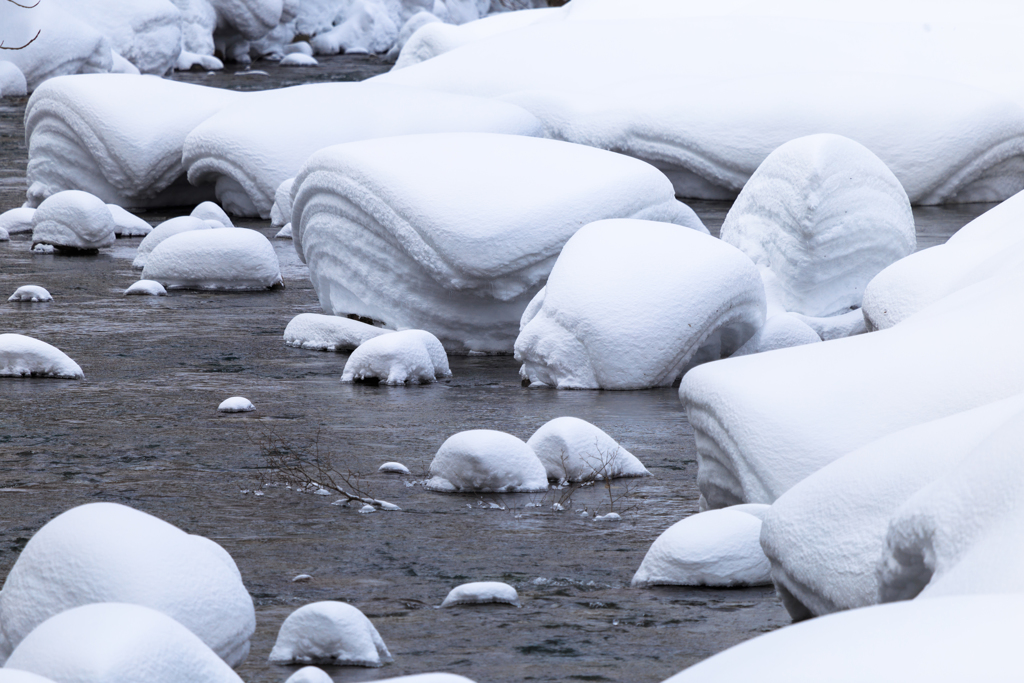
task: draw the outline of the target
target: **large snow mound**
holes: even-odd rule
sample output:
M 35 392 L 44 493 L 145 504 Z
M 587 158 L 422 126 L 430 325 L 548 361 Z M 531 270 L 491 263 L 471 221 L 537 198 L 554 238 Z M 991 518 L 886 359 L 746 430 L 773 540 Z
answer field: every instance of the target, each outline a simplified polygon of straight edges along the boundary
M 329 351 L 348 351 L 353 350 L 368 340 L 392 331 L 370 325 L 360 321 L 338 316 L 307 313 L 296 315 L 286 326 L 283 336 L 286 345 L 306 349 Z
M 542 139 L 498 134 L 467 133 L 407 136 L 358 142 L 328 148 L 312 154 L 294 183 L 292 223 L 295 249 L 307 265 L 323 311 L 337 315 L 355 314 L 384 322 L 390 327 L 424 329 L 436 335 L 450 351 L 511 352 L 524 308 L 544 283 L 563 244 L 583 225 L 602 218 L 628 217 L 667 221 L 706 231 L 694 213 L 673 197 L 671 184 L 657 169 L 631 158 L 583 146 Z
M 114 503 L 92 503 L 73 508 L 45 524 L 28 542 L 7 577 L 0 595 L 0 659 L 6 658 L 20 642 L 49 617 L 84 604 L 119 602 L 142 605 L 164 612 L 194 633 L 232 667 L 244 661 L 255 626 L 255 609 L 234 562 L 223 548 L 207 538 L 191 535 L 151 515 Z M 113 619 L 114 627 L 120 628 L 121 619 Z
M 102 200 L 86 192 L 75 190 L 68 190 L 54 194 L 43 201 L 33 215 L 32 245 L 47 244 L 63 250 L 89 252 L 113 245 L 116 238 L 114 219 Z
M 534 492 L 547 490 L 548 485 L 545 467 L 531 448 L 518 438 L 505 432 L 478 429 L 461 432 L 450 437 L 443 443 L 431 463 L 429 470 L 431 477 L 425 484 L 427 489 L 445 492 L 467 491 L 472 492 Z
M 19 334 L 6 333 L 0 335 L 0 377 L 20 377 L 33 376 L 72 379 L 82 379 L 84 375 L 79 365 L 57 348 L 40 340 Z
M 408 383 L 429 383 L 451 375 L 447 355 L 441 342 L 433 335 L 423 330 L 404 330 L 384 335 L 378 335 L 366 340 L 352 352 L 344 368 L 341 381 L 346 382 L 374 380 L 390 385 L 398 385 Z
M 154 228 L 140 243 L 136 251 L 136 257 L 133 261 L 132 267 L 138 269 L 144 268 L 153 250 L 166 239 L 179 233 L 194 230 L 208 230 L 213 227 L 204 220 L 191 216 L 180 216 L 163 222 Z
M 560 388 L 629 390 L 672 385 L 693 365 L 731 355 L 764 324 L 766 308 L 764 289 L 757 269 L 748 257 L 734 247 L 707 235 L 671 224 L 633 220 L 605 220 L 585 226 L 568 240 L 554 264 L 544 289 L 531 304 L 515 344 L 515 357 L 524 363 L 523 371 L 530 380 Z
M 216 228 L 207 230 L 187 230 L 169 237 L 157 245 L 149 255 L 142 273 L 143 279 L 156 280 L 168 288 L 179 289 L 257 290 L 283 286 L 278 258 L 271 242 L 258 231 L 242 228 Z
M 633 477 L 650 476 L 650 473 L 638 459 L 597 426 L 578 418 L 566 416 L 553 419 L 542 426 L 531 436 L 527 443 L 544 465 L 549 479 L 564 482 L 592 481 L 621 477 Z
M 498 603 L 511 604 L 519 608 L 520 604 L 517 592 L 514 587 L 502 582 L 487 581 L 485 582 L 475 582 L 459 585 L 450 591 L 440 606 L 447 607 L 469 604 L 479 604 Z
M 179 683 L 186 681 L 201 683 L 241 683 L 241 679 L 209 646 L 183 625 L 164 612 L 137 604 L 106 602 L 75 607 L 50 617 L 25 637 L 7 660 L 5 668 L 26 670 L 65 683 L 115 683 L 119 681 L 145 681 L 149 683 Z M 153 591 L 159 593 L 160 586 L 155 584 Z
M 379 667 L 393 660 L 386 645 L 369 619 L 356 607 L 342 602 L 324 601 L 306 605 L 294 611 L 283 623 L 268 661 L 282 663 L 317 663 L 345 666 Z

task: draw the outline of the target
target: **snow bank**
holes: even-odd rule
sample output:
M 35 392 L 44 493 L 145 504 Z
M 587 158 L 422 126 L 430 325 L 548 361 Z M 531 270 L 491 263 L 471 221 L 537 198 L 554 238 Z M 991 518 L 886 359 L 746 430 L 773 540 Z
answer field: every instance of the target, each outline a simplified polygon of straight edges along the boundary
M 132 284 L 124 291 L 123 295 L 142 295 L 163 296 L 167 295 L 166 289 L 158 282 L 151 280 L 139 280 Z
M 632 220 L 606 220 L 585 226 L 568 240 L 553 267 L 543 291 L 531 305 L 515 343 L 515 354 L 529 380 L 561 388 L 630 390 L 673 385 L 691 366 L 730 355 L 752 336 L 765 320 L 765 293 L 758 270 L 747 256 L 728 244 L 700 232 L 669 224 Z
M 96 252 L 99 248 L 110 247 L 116 239 L 114 221 L 110 212 L 102 201 L 89 193 L 75 190 L 69 190 L 54 194 L 43 201 L 33 215 L 33 244 L 48 244 L 62 250 L 86 252 Z
M 33 208 L 19 207 L 0 214 L 0 228 L 11 234 L 20 234 L 32 231 L 33 218 L 35 211 Z
M 866 284 L 885 267 L 914 252 L 916 241 L 914 221 L 907 195 L 892 172 L 864 146 L 852 140 L 834 134 L 818 134 L 791 140 L 773 151 L 756 170 L 729 211 L 721 229 L 721 239 L 746 253 L 758 267 L 772 271 L 774 286 L 768 289 L 768 297 L 779 296 L 778 305 L 786 310 L 817 317 L 835 315 L 860 306 Z
M 256 410 L 250 400 L 240 396 L 235 396 L 224 400 L 218 405 L 218 412 L 236 413 L 234 412 L 250 412 Z
M 441 343 L 434 335 L 422 330 L 405 330 L 384 335 L 376 335 L 360 344 L 353 352 L 346 363 L 341 382 L 365 381 L 373 379 L 392 385 L 410 383 L 430 383 L 442 378 L 451 376 L 447 356 Z
M 311 666 L 307 666 L 298 670 L 286 679 L 285 683 L 332 683 L 332 678 L 323 670 L 317 667 Z
M 190 630 L 232 667 L 244 661 L 255 626 L 254 606 L 233 560 L 223 548 L 207 538 L 190 535 L 154 516 L 114 503 L 93 503 L 72 508 L 47 523 L 31 538 L 8 575 L 0 595 L 0 659 L 6 658 L 30 633 L 50 617 L 83 604 L 121 602 L 142 605 L 163 612 Z M 122 635 L 86 628 L 74 642 L 90 642 L 93 636 L 130 654 L 132 623 L 137 617 L 112 617 L 103 620 Z M 162 644 L 174 649 L 180 637 L 168 632 L 166 642 L 157 641 L 139 651 L 144 659 Z M 44 651 L 51 657 L 68 642 Z M 88 609 L 77 623 L 91 623 Z M 50 638 L 39 638 L 40 647 L 46 646 Z M 7 664 L 18 669 L 14 657 Z M 83 645 L 80 655 L 91 650 Z
M 34 376 L 70 379 L 82 379 L 84 375 L 79 365 L 57 348 L 39 340 L 18 334 L 6 333 L 0 335 L 0 377 L 19 377 Z
M 549 479 L 564 481 L 589 481 L 609 478 L 651 476 L 649 472 L 639 460 L 598 427 L 578 418 L 565 416 L 553 419 L 542 426 L 531 436 L 527 443 L 544 465 Z
M 371 622 L 360 610 L 344 602 L 325 601 L 306 605 L 294 611 L 283 623 L 268 661 L 279 663 L 319 663 L 343 666 L 379 667 L 393 660 L 384 642 Z
M 190 216 L 182 216 L 165 221 L 152 230 L 139 244 L 136 257 L 133 261 L 132 267 L 138 269 L 144 268 L 153 250 L 165 240 L 174 235 L 184 232 L 195 230 L 208 230 L 213 227 L 202 219 Z
M 427 329 L 438 337 L 450 352 L 510 352 L 524 308 L 542 285 L 563 245 L 581 225 L 603 218 L 630 217 L 672 222 L 704 230 L 696 214 L 674 199 L 670 182 L 653 167 L 624 156 L 577 145 L 520 136 L 466 133 L 407 136 L 358 142 L 323 149 L 311 156 L 293 185 L 293 236 L 297 252 L 310 268 L 310 276 L 325 312 L 365 316 L 395 327 Z
M 322 83 L 246 94 L 240 100 L 197 126 L 185 140 L 182 159 L 192 184 L 213 184 L 219 201 L 234 215 L 270 217 L 277 189 L 284 181 L 297 175 L 306 159 L 314 152 L 330 145 L 361 140 L 419 133 L 463 132 L 487 132 L 538 136 L 543 132 L 538 121 L 523 109 L 503 102 L 418 89 L 359 83 Z M 283 216 L 287 223 L 291 214 Z
M 651 546 L 631 582 L 631 586 L 674 585 L 740 586 L 765 585 L 771 583 L 769 562 L 761 548 L 759 540 L 763 521 L 757 516 L 741 510 L 728 508 L 698 513 L 676 523 L 658 537 Z
M 530 447 L 525 443 L 511 434 L 492 430 L 469 430 L 452 435 L 441 446 L 430 465 L 430 479 L 424 484 L 427 489 L 445 492 L 471 491 L 488 492 L 534 492 L 547 490 L 547 476 L 544 466 Z
M 286 345 L 306 349 L 326 351 L 348 351 L 353 350 L 372 338 L 391 332 L 356 320 L 330 315 L 304 313 L 296 316 L 286 326 L 283 337 Z
M 52 295 L 44 288 L 40 286 L 31 285 L 19 286 L 12 295 L 8 299 L 9 302 L 17 301 L 22 302 L 48 302 L 53 300 Z
M 243 228 L 217 228 L 206 230 L 187 230 L 171 236 L 156 246 L 150 254 L 143 269 L 142 278 L 159 281 L 168 288 L 242 290 L 258 290 L 283 286 L 278 258 L 269 240 L 257 231 Z
M 501 603 L 513 605 L 517 607 L 521 606 L 515 588 L 503 582 L 474 582 L 460 585 L 451 590 L 442 603 L 440 607 L 448 607 L 469 604 Z
M 803 345 L 822 341 L 817 332 L 804 322 L 797 315 L 790 313 L 779 313 L 768 318 L 763 326 L 731 356 L 740 356 Z
M 242 683 L 238 675 L 199 638 L 168 614 L 142 605 L 107 602 L 76 607 L 50 617 L 25 637 L 10 656 L 5 667 L 29 671 L 65 683 L 114 683 L 118 681 L 146 681 L 150 683 L 179 683 L 184 680 L 202 683 Z
M 116 236 L 125 237 L 143 237 L 149 234 L 154 228 L 145 221 L 121 207 L 114 204 L 106 204 L 114 223 L 114 231 Z

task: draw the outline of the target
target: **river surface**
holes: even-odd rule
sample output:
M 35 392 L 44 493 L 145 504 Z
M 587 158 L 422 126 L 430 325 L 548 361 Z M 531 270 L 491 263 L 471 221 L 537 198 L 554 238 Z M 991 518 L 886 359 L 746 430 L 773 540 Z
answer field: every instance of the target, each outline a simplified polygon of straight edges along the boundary
M 290 611 L 315 600 L 341 600 L 359 607 L 378 628 L 396 661 L 380 669 L 327 667 L 334 681 L 365 681 L 427 671 L 455 672 L 481 683 L 509 681 L 613 681 L 655 683 L 725 648 L 790 623 L 772 589 L 629 588 L 629 582 L 650 544 L 668 526 L 697 510 L 695 441 L 674 389 L 627 392 L 567 391 L 522 388 L 512 357 L 452 357 L 452 380 L 425 386 L 395 387 L 339 384 L 347 355 L 288 348 L 281 341 L 286 322 L 301 312 L 320 312 L 314 292 L 289 240 L 274 240 L 287 287 L 263 293 L 172 292 L 168 297 L 123 297 L 120 293 L 140 275 L 130 266 L 140 239 L 123 239 L 97 256 L 33 255 L 24 236 L 0 246 L 0 330 L 38 337 L 68 353 L 85 371 L 84 381 L 0 380 L 0 577 L 6 576 L 31 534 L 63 510 L 92 501 L 115 501 L 149 512 L 191 533 L 209 536 L 231 552 L 256 605 L 257 625 L 250 656 L 238 671 L 247 682 L 281 682 L 296 668 L 266 663 L 279 626 Z M 654 477 L 580 489 L 504 496 L 448 495 L 425 491 L 420 484 L 438 447 L 448 436 L 465 429 L 496 428 L 526 439 L 546 421 L 566 414 L 596 423 L 646 464 Z M 270 442 L 331 453 L 336 470 L 356 475 L 364 491 L 399 505 L 403 511 L 362 514 L 333 497 L 301 493 L 265 470 Z M 186 73 L 177 78 L 224 87 L 266 88 L 316 80 L 359 80 L 388 68 L 373 57 L 336 57 L 314 70 L 255 66 L 268 74 Z M 23 202 L 26 155 L 21 124 L 25 100 L 0 100 L 0 212 Z M 523 607 L 496 605 L 436 609 L 450 589 L 462 582 L 502 580 L 517 588 Z M 915 209 L 920 247 L 938 244 L 989 205 Z M 55 300 L 46 304 L 5 303 L 7 295 L 24 283 L 46 286 Z M 730 204 L 694 201 L 694 209 L 716 233 Z M 257 411 L 227 416 L 215 410 L 220 401 L 235 394 L 250 398 Z M 404 462 L 414 476 L 377 474 L 385 461 Z M 241 220 L 237 224 L 274 236 L 267 221 Z M 614 509 L 624 521 L 603 524 L 592 517 Z M 143 214 L 153 225 L 171 214 Z

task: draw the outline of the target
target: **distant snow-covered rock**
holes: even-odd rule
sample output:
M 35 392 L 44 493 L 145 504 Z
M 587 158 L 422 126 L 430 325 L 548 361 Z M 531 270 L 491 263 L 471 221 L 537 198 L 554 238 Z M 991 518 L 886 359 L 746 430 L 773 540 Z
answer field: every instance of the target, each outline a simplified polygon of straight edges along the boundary
M 544 465 L 549 479 L 564 482 L 592 481 L 620 477 L 651 476 L 649 472 L 639 460 L 598 427 L 578 418 L 566 416 L 553 419 L 542 426 L 531 436 L 527 443 Z
M 7 333 L 0 335 L 0 377 L 48 377 L 68 379 L 82 379 L 84 375 L 79 365 L 57 348 L 40 340 L 19 334 Z
M 307 313 L 296 315 L 286 326 L 283 337 L 286 345 L 308 349 L 326 351 L 348 351 L 353 350 L 368 340 L 391 331 L 356 320 L 338 316 Z
M 169 237 L 157 245 L 149 255 L 141 277 L 158 281 L 166 287 L 179 289 L 258 290 L 284 286 L 277 256 L 270 241 L 257 231 L 243 228 L 216 228 L 207 230 L 187 230 Z
M 235 396 L 224 400 L 218 405 L 218 412 L 234 413 L 239 412 L 250 412 L 255 410 L 254 405 L 246 398 L 239 396 Z
M 405 330 L 374 336 L 365 340 L 353 351 L 345 365 L 341 381 L 348 382 L 374 380 L 391 385 L 410 383 L 428 383 L 451 376 L 447 355 L 440 341 L 430 333 L 423 330 Z
M 113 218 L 103 201 L 85 191 L 67 190 L 52 195 L 41 203 L 33 215 L 32 244 L 49 244 L 60 250 L 84 252 L 94 252 L 101 248 L 112 246 L 115 240 L 115 226 Z
M 5 97 L 21 97 L 27 95 L 27 83 L 24 75 L 18 67 L 10 61 L 0 60 L 0 98 Z
M 511 586 L 502 582 L 487 581 L 462 584 L 452 589 L 441 604 L 441 608 L 460 605 L 473 604 L 501 603 L 513 605 L 519 607 L 520 603 L 517 591 Z
M 274 195 L 274 202 L 271 207 L 270 216 L 272 227 L 280 227 L 283 229 L 275 236 L 291 238 L 291 217 L 292 213 L 291 192 L 294 181 L 294 178 L 289 178 L 282 181 L 275 190 Z
M 44 287 L 33 285 L 25 285 L 17 288 L 13 294 L 8 299 L 9 302 L 19 301 L 20 302 L 48 302 L 53 300 L 52 296 Z
M 822 341 L 817 332 L 799 318 L 796 314 L 785 312 L 770 316 L 753 336 L 731 355 L 740 356 L 813 343 Z
M 411 474 L 410 470 L 403 464 L 396 462 L 385 462 L 378 468 L 378 472 L 400 474 L 407 475 Z
M 515 436 L 499 431 L 478 429 L 461 432 L 449 437 L 441 446 L 430 465 L 430 479 L 424 484 L 427 489 L 444 492 L 470 491 L 475 492 L 534 492 L 547 490 L 548 485 L 545 467 L 530 447 Z
M 138 280 L 127 288 L 122 295 L 128 296 L 131 295 L 142 295 L 163 296 L 167 295 L 166 289 L 160 283 L 153 280 Z
M 269 657 L 269 661 L 279 663 L 319 663 L 343 666 L 379 667 L 393 660 L 386 645 L 369 619 L 356 607 L 343 602 L 325 601 L 306 605 L 294 611 L 283 623 L 274 646 Z
M 307 666 L 298 670 L 286 679 L 285 683 L 332 683 L 333 679 L 324 670 L 314 666 Z

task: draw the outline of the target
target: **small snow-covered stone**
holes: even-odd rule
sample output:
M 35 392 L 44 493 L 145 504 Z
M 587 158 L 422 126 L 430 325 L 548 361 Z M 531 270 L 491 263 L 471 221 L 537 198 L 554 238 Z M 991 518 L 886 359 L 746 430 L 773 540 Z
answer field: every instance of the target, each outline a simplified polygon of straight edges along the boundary
M 282 227 L 276 234 L 275 232 L 275 238 L 284 239 L 293 239 L 292 230 L 292 224 L 289 222 Z
M 503 582 L 473 582 L 458 586 L 452 589 L 442 603 L 440 607 L 449 607 L 459 605 L 471 604 L 502 603 L 509 604 L 519 607 L 520 603 L 515 588 Z
M 304 582 L 312 580 L 312 576 L 307 574 L 299 574 L 292 578 L 292 582 Z
M 560 481 L 589 481 L 620 477 L 632 477 L 649 476 L 649 472 L 637 458 L 623 448 L 601 429 L 583 420 L 573 417 L 560 417 L 550 421 L 536 431 L 527 442 L 544 465 L 549 479 Z
M 218 407 L 218 411 L 231 413 L 236 412 L 248 412 L 256 410 L 254 406 L 247 398 L 236 396 L 223 400 Z
M 54 253 L 55 249 L 54 245 L 48 244 L 43 244 L 33 244 L 31 251 L 34 253 L 46 254 L 50 254 Z
M 224 227 L 234 227 L 226 212 L 218 205 L 211 201 L 204 201 L 195 207 L 190 214 L 193 217 L 206 221 L 211 220 L 220 224 Z
M 430 478 L 425 484 L 426 489 L 445 492 L 468 491 L 493 492 L 535 492 L 547 490 L 547 474 L 543 464 L 531 448 L 525 443 L 511 434 L 492 430 L 471 430 L 458 433 L 448 438 L 441 446 L 430 465 Z
M 9 302 L 19 301 L 24 302 L 48 302 L 53 300 L 51 294 L 44 288 L 40 286 L 30 285 L 25 285 L 18 288 L 8 299 Z
M 411 474 L 410 470 L 403 464 L 396 462 L 387 462 L 378 467 L 378 472 L 389 473 L 393 473 L 407 475 Z
M 297 53 L 311 56 L 313 52 L 312 48 L 307 41 L 297 41 L 283 46 L 283 51 L 285 55 L 288 55 Z
M 143 279 L 137 281 L 131 285 L 124 291 L 123 295 L 142 295 L 165 296 L 167 295 L 166 289 L 159 282 L 152 280 L 147 280 Z
M 150 253 L 143 270 L 143 278 L 157 280 L 169 288 L 246 290 L 251 289 L 267 289 L 283 285 L 278 258 L 270 241 L 256 230 L 229 227 L 198 231 L 190 230 L 168 237 Z
M 323 670 L 314 666 L 307 666 L 298 670 L 287 679 L 284 683 L 333 683 L 332 677 Z
M 79 365 L 60 350 L 40 340 L 19 334 L 6 333 L 0 335 L 0 377 L 23 377 L 32 376 L 71 379 L 82 379 L 84 375 Z
M 621 521 L 621 517 L 618 513 L 610 512 L 604 515 L 598 515 L 594 517 L 595 521 L 604 522 L 616 522 Z
M 94 252 L 101 248 L 111 246 L 115 240 L 114 221 L 104 202 L 93 195 L 79 190 L 66 190 L 52 195 L 40 204 L 33 217 L 33 244 L 49 244 L 58 249 L 71 251 Z
M 366 514 L 375 513 L 377 509 L 373 506 L 368 504 L 364 504 L 359 510 L 359 514 Z
M 8 241 L 9 239 L 9 234 L 5 229 L 1 228 L 0 229 L 0 241 Z
M 149 234 L 153 230 L 153 226 L 129 211 L 118 205 L 114 204 L 107 204 L 108 209 L 114 222 L 114 229 L 115 235 L 122 237 L 143 237 Z
M 25 76 L 16 64 L 6 60 L 0 60 L 0 97 L 24 97 L 27 93 L 27 84 Z
M 292 613 L 282 625 L 268 661 L 279 663 L 321 663 L 339 666 L 355 666 L 378 667 L 393 660 L 386 646 L 369 619 L 356 607 L 343 602 L 323 601 L 303 606 Z
M 33 228 L 33 219 L 36 209 L 25 207 L 19 207 L 0 214 L 0 228 L 10 234 L 18 234 L 31 232 Z
M 771 316 L 760 329 L 741 347 L 732 356 L 739 356 L 814 343 L 822 341 L 818 334 L 796 314 L 790 313 L 781 313 Z
M 137 249 L 137 255 L 132 264 L 133 268 L 140 269 L 144 268 L 151 252 L 162 242 L 172 236 L 184 232 L 194 230 L 208 230 L 212 227 L 201 219 L 190 216 L 182 216 L 167 220 L 159 225 L 148 235 L 142 240 Z
M 430 333 L 423 330 L 405 330 L 377 336 L 363 342 L 350 356 L 343 371 L 341 382 L 364 381 L 374 379 L 392 385 L 411 383 L 429 383 L 441 378 L 451 376 L 447 355 L 440 341 Z
M 299 52 L 295 52 L 287 55 L 279 62 L 280 66 L 316 66 L 320 63 L 313 57 Z
M 284 340 L 286 345 L 305 349 L 329 351 L 344 351 L 353 350 L 368 340 L 392 331 L 370 325 L 360 321 L 338 316 L 308 313 L 298 315 L 291 320 L 284 331 Z

